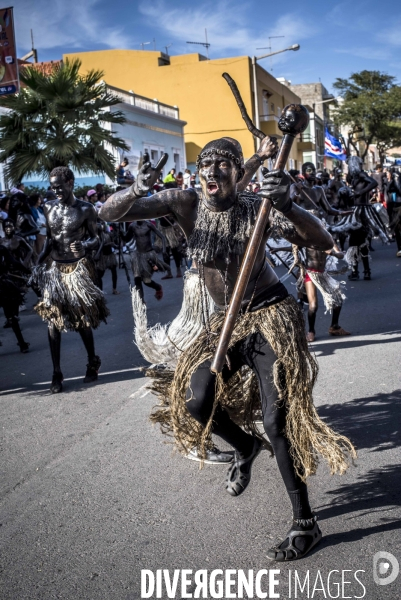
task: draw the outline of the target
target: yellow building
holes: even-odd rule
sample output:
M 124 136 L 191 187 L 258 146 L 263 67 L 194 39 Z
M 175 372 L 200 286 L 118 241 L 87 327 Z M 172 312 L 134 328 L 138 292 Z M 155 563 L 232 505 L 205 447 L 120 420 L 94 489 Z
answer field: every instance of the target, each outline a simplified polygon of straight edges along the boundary
M 187 163 L 192 167 L 201 149 L 208 141 L 225 135 L 235 137 L 241 143 L 245 158 L 251 157 L 255 150 L 255 140 L 245 126 L 234 98 L 226 82 L 222 77 L 222 72 L 228 72 L 237 84 L 249 114 L 254 117 L 254 102 L 251 59 L 246 56 L 212 60 L 208 60 L 200 54 L 191 54 L 172 56 L 156 51 L 128 50 L 105 50 L 66 54 L 63 58 L 79 58 L 82 63 L 81 71 L 86 72 L 91 69 L 101 69 L 104 73 L 104 80 L 110 85 L 142 95 L 179 108 L 181 119 L 187 122 L 185 129 L 185 136 Z M 298 96 L 257 64 L 257 83 L 261 129 L 267 134 L 282 137 L 277 124 L 282 109 L 286 104 L 301 102 Z M 289 168 L 300 168 L 302 157 L 295 142 L 288 165 Z

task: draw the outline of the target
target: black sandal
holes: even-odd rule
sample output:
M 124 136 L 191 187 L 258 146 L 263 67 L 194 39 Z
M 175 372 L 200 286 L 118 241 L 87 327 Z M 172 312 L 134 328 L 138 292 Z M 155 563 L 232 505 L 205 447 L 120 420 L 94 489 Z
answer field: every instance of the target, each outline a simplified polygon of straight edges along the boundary
M 308 554 L 314 546 L 318 544 L 322 538 L 322 533 L 317 523 L 317 517 L 315 516 L 310 519 L 304 520 L 294 520 L 294 524 L 299 527 L 303 525 L 313 524 L 313 528 L 302 530 L 292 528 L 287 534 L 285 540 L 277 546 L 270 549 L 269 550 L 266 557 L 277 562 L 287 562 L 297 560 L 302 558 Z M 296 548 L 293 542 L 298 537 L 310 537 L 310 544 L 302 551 L 298 548 Z M 283 548 L 279 547 L 286 541 L 288 541 L 287 546 Z
M 226 482 L 226 491 L 232 496 L 238 496 L 244 492 L 250 481 L 252 465 L 254 461 L 262 449 L 263 445 L 262 441 L 259 438 L 255 437 L 252 453 L 248 458 L 240 459 L 238 453 L 235 451 L 234 460 L 227 473 Z

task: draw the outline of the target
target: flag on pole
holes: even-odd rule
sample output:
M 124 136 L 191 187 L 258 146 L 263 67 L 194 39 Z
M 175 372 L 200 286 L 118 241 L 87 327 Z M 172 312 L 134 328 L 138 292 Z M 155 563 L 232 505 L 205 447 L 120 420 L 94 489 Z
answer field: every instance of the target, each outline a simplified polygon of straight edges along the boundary
M 325 156 L 345 161 L 347 158 L 346 154 L 345 154 L 340 141 L 330 134 L 326 127 L 325 134 Z

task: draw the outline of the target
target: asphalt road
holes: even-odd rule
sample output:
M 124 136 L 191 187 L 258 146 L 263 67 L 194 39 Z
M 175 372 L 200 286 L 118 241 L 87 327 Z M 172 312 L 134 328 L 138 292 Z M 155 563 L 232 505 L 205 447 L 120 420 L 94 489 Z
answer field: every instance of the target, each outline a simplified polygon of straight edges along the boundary
M 286 533 L 290 520 L 290 507 L 274 460 L 263 452 L 254 465 L 252 482 L 244 495 L 234 499 L 224 492 L 225 467 L 207 466 L 200 472 L 198 464 L 177 455 L 147 419 L 155 400 L 148 392 L 139 367 L 145 364 L 133 342 L 130 297 L 123 270 L 119 272 L 121 296 L 112 296 L 109 272 L 104 278 L 112 317 L 95 332 L 97 351 L 102 359 L 102 370 L 97 384 L 83 385 L 86 357 L 79 337 L 74 333 L 63 334 L 62 365 L 65 379 L 64 392 L 54 397 L 47 392 L 52 372 L 45 324 L 32 312 L 33 296 L 29 296 L 28 310 L 21 315 L 21 325 L 32 352 L 20 355 L 11 330 L 0 329 L 1 409 L 1 481 L 0 486 L 1 600 L 133 600 L 141 597 L 141 570 L 173 569 L 245 570 L 279 569 L 277 591 L 280 598 L 357 598 L 397 600 L 401 597 L 401 575 L 390 585 L 377 585 L 373 579 L 373 556 L 380 551 L 390 552 L 401 563 L 400 366 L 401 334 L 401 259 L 395 259 L 395 246 L 381 247 L 377 241 L 372 265 L 373 281 L 350 282 L 340 323 L 354 335 L 336 340 L 327 335 L 330 319 L 321 307 L 317 320 L 317 339 L 313 347 L 321 368 L 314 398 L 320 414 L 331 426 L 352 439 L 358 450 L 358 462 L 342 477 L 330 475 L 324 464 L 310 483 L 311 500 L 325 537 L 314 553 L 298 563 L 276 565 L 265 558 L 268 547 Z M 151 290 L 145 290 L 151 323 L 170 321 L 180 309 L 182 280 L 165 281 L 165 297 L 157 303 Z M 382 580 L 394 569 L 381 560 Z M 295 591 L 296 576 L 305 587 Z M 266 574 L 261 588 L 268 590 Z M 175 597 L 183 597 L 180 588 Z

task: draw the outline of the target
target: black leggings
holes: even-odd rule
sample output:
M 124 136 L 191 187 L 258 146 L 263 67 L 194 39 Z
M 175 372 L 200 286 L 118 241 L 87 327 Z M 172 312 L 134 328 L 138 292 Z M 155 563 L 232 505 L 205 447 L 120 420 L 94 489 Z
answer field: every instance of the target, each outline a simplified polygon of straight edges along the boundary
M 308 311 L 308 328 L 309 332 L 315 333 L 315 324 L 317 313 L 318 308 L 318 304 L 313 303 L 309 302 Z M 332 318 L 331 327 L 338 327 L 339 318 L 342 308 L 342 304 L 338 306 L 334 306 L 332 310 Z
M 19 306 L 11 302 L 3 301 L 3 308 L 4 314 L 6 318 L 10 323 L 13 331 L 17 339 L 19 345 L 25 345 L 25 341 L 22 334 L 19 323 L 18 319 L 19 311 Z
M 400 226 L 397 226 L 396 230 L 395 228 L 395 235 L 397 246 L 398 251 L 401 251 L 401 228 Z
M 166 251 L 163 255 L 163 259 L 165 263 L 169 266 L 170 266 L 170 251 L 175 263 L 177 269 L 180 269 L 181 265 L 182 255 L 180 251 L 176 248 L 174 248 L 166 247 Z
M 369 248 L 368 231 L 363 227 L 356 230 L 351 231 L 349 241 L 349 247 L 357 246 L 360 247 L 360 254 L 365 273 L 370 273 L 369 254 Z M 353 272 L 356 273 L 358 272 L 358 263 L 355 258 L 352 268 Z
M 143 284 L 158 291 L 162 289 L 162 286 L 153 281 L 147 282 L 143 281 L 141 277 L 135 277 L 134 280 L 134 284 L 136 288 L 139 293 L 141 299 L 144 300 Z
M 276 360 L 276 356 L 269 344 L 259 332 L 249 336 L 237 344 L 229 352 L 231 367 L 230 371 L 224 366 L 223 375 L 225 381 L 243 365 L 249 366 L 255 374 L 258 382 L 261 399 L 264 428 L 276 455 L 277 463 L 287 491 L 304 490 L 307 498 L 306 487 L 296 474 L 291 456 L 289 443 L 283 432 L 285 427 L 286 419 L 286 408 L 279 400 L 277 391 L 272 380 L 273 365 Z M 210 372 L 210 361 L 206 361 L 193 373 L 187 395 L 187 408 L 191 415 L 201 424 L 206 425 L 211 414 L 215 395 L 215 375 Z M 253 438 L 232 421 L 226 411 L 219 405 L 215 412 L 213 422 L 213 433 L 219 436 L 231 445 L 238 451 L 246 455 L 252 451 L 253 443 Z
M 114 266 L 110 268 L 112 276 L 112 285 L 114 291 L 117 287 L 117 266 Z M 102 280 L 105 273 L 105 270 L 103 270 L 97 269 L 98 286 L 102 291 L 103 289 L 103 282 Z

